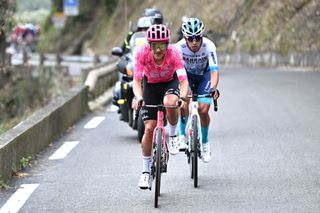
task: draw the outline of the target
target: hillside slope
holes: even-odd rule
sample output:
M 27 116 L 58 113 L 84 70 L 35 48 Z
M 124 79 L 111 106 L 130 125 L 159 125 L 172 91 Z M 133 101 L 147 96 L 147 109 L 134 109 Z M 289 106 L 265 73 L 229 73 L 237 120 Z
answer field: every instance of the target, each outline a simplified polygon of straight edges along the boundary
M 163 13 L 165 22 L 169 23 L 172 33 L 173 41 L 175 41 L 177 32 L 181 24 L 181 18 L 183 15 L 200 17 L 204 22 L 206 27 L 207 36 L 214 40 L 218 47 L 218 50 L 232 52 L 239 50 L 246 51 L 252 53 L 274 51 L 284 54 L 291 52 L 297 52 L 320 51 L 320 1 L 316 0 L 199 0 L 195 1 L 191 0 L 164 0 L 160 1 L 150 0 L 119 0 L 112 13 L 107 13 L 97 3 L 95 8 L 82 2 L 82 7 L 86 6 L 91 8 L 90 15 L 90 21 L 77 23 L 73 22 L 69 22 L 68 31 L 65 35 L 65 38 L 63 46 L 66 51 L 71 42 L 69 40 L 75 37 L 74 32 L 70 29 L 78 29 L 76 36 L 78 38 L 80 32 L 91 26 L 89 34 L 84 40 L 85 42 L 82 46 L 82 53 L 98 53 L 109 54 L 112 47 L 121 45 L 122 41 L 127 33 L 130 19 L 132 21 L 134 30 L 136 21 L 142 14 L 144 8 L 151 7 L 158 7 Z

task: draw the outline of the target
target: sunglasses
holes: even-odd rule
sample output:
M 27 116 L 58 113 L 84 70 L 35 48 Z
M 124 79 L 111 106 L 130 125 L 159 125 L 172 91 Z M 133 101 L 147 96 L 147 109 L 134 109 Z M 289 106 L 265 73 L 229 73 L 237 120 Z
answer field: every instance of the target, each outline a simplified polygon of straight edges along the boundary
M 153 42 L 154 43 L 150 43 L 150 45 L 152 49 L 152 50 L 156 51 L 158 48 L 162 51 L 166 50 L 168 45 L 169 44 L 165 43 Z
M 196 36 L 187 37 L 187 39 L 189 42 L 193 42 L 195 40 L 197 42 L 199 42 L 202 38 L 202 36 L 198 36 L 200 35 Z

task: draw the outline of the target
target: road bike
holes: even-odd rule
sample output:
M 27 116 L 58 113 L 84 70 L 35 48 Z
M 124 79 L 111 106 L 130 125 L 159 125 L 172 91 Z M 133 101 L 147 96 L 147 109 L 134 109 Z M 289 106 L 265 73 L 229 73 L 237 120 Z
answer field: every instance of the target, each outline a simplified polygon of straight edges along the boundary
M 160 195 L 161 178 L 161 174 L 167 172 L 167 166 L 169 158 L 169 153 L 166 141 L 166 137 L 164 121 L 165 108 L 178 108 L 181 103 L 174 106 L 166 106 L 162 104 L 156 105 L 143 105 L 146 107 L 153 108 L 157 108 L 157 124 L 155 128 L 153 134 L 152 145 L 152 149 L 151 172 L 151 180 L 149 186 L 150 191 L 151 190 L 153 181 L 155 178 L 155 192 L 154 207 L 157 208 L 158 206 L 158 198 Z M 141 101 L 138 105 L 138 108 L 136 116 L 137 117 L 142 104 Z M 180 113 L 184 114 L 183 112 Z
M 200 95 L 194 93 L 186 97 L 191 99 L 191 101 L 189 105 L 189 109 L 190 115 L 188 121 L 186 125 L 186 137 L 187 147 L 189 147 L 185 150 L 185 154 L 187 155 L 188 164 L 190 165 L 191 179 L 193 179 L 194 183 L 194 187 L 197 188 L 198 186 L 198 158 L 202 158 L 202 145 L 201 140 L 202 142 L 201 128 L 200 117 L 198 111 L 198 103 L 197 99 L 201 97 L 208 97 L 212 98 L 214 96 L 210 94 Z M 214 104 L 214 111 L 218 110 L 217 100 L 215 99 L 213 100 Z M 219 90 L 216 90 L 218 93 L 219 94 Z

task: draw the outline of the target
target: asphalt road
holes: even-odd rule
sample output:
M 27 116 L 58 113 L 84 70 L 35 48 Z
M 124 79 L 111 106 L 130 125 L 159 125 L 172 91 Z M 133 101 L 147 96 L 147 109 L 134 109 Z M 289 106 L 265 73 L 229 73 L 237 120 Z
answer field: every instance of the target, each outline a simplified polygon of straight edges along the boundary
M 221 94 L 218 113 L 211 112 L 212 122 L 209 135 L 213 153 L 212 161 L 207 164 L 199 163 L 199 187 L 195 189 L 189 176 L 189 169 L 184 154 L 180 153 L 175 156 L 170 156 L 168 173 L 163 176 L 158 210 L 153 208 L 154 191 L 143 191 L 138 188 L 138 179 L 142 168 L 140 146 L 136 139 L 136 132 L 130 129 L 127 124 L 119 121 L 117 113 L 108 106 L 85 117 L 58 140 L 37 156 L 36 160 L 32 162 L 32 166 L 22 171 L 24 177 L 14 177 L 9 184 L 11 188 L 0 191 L 0 208 L 4 206 L 22 184 L 39 184 L 18 212 L 167 212 L 315 212 L 320 212 L 320 114 L 319 110 L 320 100 L 320 72 L 303 72 L 263 68 L 222 67 L 219 86 Z M 67 141 L 75 141 L 79 142 L 65 158 L 58 160 L 49 160 L 50 156 Z M 88 121 L 97 116 L 105 118 L 96 128 L 88 129 L 84 128 Z

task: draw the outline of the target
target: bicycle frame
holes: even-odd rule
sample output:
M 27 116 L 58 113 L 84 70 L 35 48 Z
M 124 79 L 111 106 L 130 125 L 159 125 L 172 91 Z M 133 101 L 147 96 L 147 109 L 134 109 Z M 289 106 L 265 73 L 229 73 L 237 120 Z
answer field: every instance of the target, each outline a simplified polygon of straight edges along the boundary
M 166 143 L 166 136 L 164 124 L 164 106 L 159 105 L 158 107 L 157 116 L 157 125 L 154 130 L 153 133 L 152 145 L 154 152 L 153 154 L 155 155 L 158 150 L 156 149 L 157 145 L 156 138 L 156 133 L 158 129 L 161 129 L 162 135 L 161 157 L 161 161 L 168 163 L 168 158 L 167 151 L 168 151 Z M 166 172 L 166 168 L 161 168 L 161 173 Z M 154 155 L 153 158 L 154 160 Z
M 165 108 L 176 108 L 180 106 L 181 105 L 173 106 L 166 106 L 162 104 L 158 104 L 160 105 L 144 105 L 145 107 L 149 107 L 153 108 L 157 107 L 157 124 L 153 132 L 152 145 L 152 149 L 151 172 L 151 179 L 149 187 L 150 191 L 151 189 L 152 183 L 154 179 L 156 179 L 155 188 L 155 194 L 154 207 L 157 208 L 158 206 L 158 197 L 160 196 L 161 174 L 162 173 L 166 173 L 167 171 L 167 165 L 169 157 L 169 154 L 166 141 L 166 136 L 164 124 L 164 112 Z M 136 118 L 139 113 L 140 109 L 142 105 L 142 101 L 138 103 L 138 107 L 136 115 Z
M 189 117 L 188 121 L 186 125 L 186 132 L 188 148 L 185 151 L 186 154 L 188 159 L 188 163 L 190 164 L 191 173 L 191 177 L 194 181 L 194 187 L 196 188 L 198 185 L 198 158 L 202 158 L 202 154 L 203 148 L 202 144 L 201 123 L 200 116 L 198 110 L 199 107 L 197 99 L 200 97 L 210 97 L 212 96 L 208 94 L 206 95 L 201 95 L 193 94 L 188 96 L 188 98 L 192 98 L 191 103 L 189 103 Z M 217 107 L 216 102 L 214 102 L 215 108 Z
M 157 208 L 158 206 L 158 198 L 160 194 L 161 177 L 161 173 L 166 173 L 167 171 L 167 165 L 169 157 L 169 153 L 167 147 L 166 141 L 166 137 L 164 125 L 164 110 L 166 107 L 169 108 L 175 108 L 176 106 L 153 105 L 144 105 L 147 107 L 156 107 L 158 108 L 157 115 L 157 125 L 155 128 L 153 133 L 152 146 L 153 152 L 152 150 L 153 157 L 152 155 L 151 170 L 151 174 L 152 182 L 154 178 L 155 180 L 156 178 L 155 187 L 155 196 L 154 207 Z M 151 184 L 149 189 L 151 190 Z M 159 135 L 161 132 L 161 136 Z M 161 139 L 158 138 L 161 137 Z

